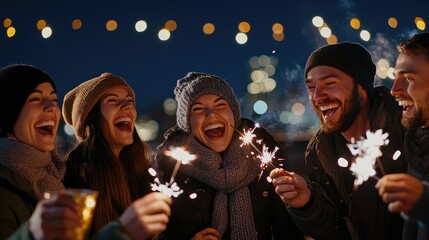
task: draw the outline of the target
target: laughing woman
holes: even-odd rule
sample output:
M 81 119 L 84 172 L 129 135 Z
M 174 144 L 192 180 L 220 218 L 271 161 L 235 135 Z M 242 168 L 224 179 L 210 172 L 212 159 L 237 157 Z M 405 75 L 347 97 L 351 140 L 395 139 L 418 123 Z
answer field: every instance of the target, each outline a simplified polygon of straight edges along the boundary
M 150 154 L 150 148 L 139 137 L 134 126 L 136 118 L 135 97 L 134 92 L 123 78 L 105 72 L 100 76 L 89 80 L 81 84 L 66 94 L 63 104 L 63 114 L 65 121 L 73 127 L 78 144 L 69 154 L 66 162 L 67 168 L 64 181 L 64 186 L 72 188 L 88 188 L 99 192 L 97 203 L 94 213 L 91 233 L 93 234 L 110 221 L 121 230 L 125 230 L 133 239 L 144 239 L 164 230 L 168 221 L 171 199 L 160 193 L 152 193 L 150 189 L 151 178 L 148 173 Z M 107 233 L 106 238 L 111 237 Z
M 180 168 L 175 179 L 184 192 L 173 201 L 171 218 L 166 231 L 160 236 L 164 239 L 244 239 L 252 240 L 293 239 L 303 239 L 303 235 L 291 220 L 284 205 L 274 190 L 273 185 L 266 180 L 269 170 L 267 169 L 259 176 L 261 172 L 261 161 L 251 153 L 257 151 L 250 146 L 242 144 L 239 133 L 234 129 L 254 129 L 254 133 L 271 151 L 282 148 L 264 128 L 256 128 L 254 121 L 242 118 L 237 97 L 226 81 L 211 74 L 191 72 L 183 78 L 178 80 L 174 91 L 178 104 L 176 120 L 178 126 L 171 129 L 167 132 L 165 141 L 159 148 L 156 159 L 158 166 L 168 181 L 176 161 L 163 153 L 172 147 L 183 146 L 192 154 L 196 154 L 196 159 Z M 285 159 L 285 153 L 282 149 L 276 152 L 276 159 Z M 278 166 L 281 162 L 285 168 L 288 162 L 276 160 L 272 163 Z
M 57 153 L 55 142 L 60 115 L 60 111 L 58 105 L 55 85 L 50 76 L 33 66 L 21 64 L 15 64 L 0 69 L 0 108 L 3 112 L 0 118 L 0 239 L 65 239 L 72 236 L 68 228 L 79 226 L 81 223 L 74 204 L 72 200 L 64 196 L 56 196 L 48 200 L 43 199 L 43 193 L 64 189 L 62 180 L 66 166 Z

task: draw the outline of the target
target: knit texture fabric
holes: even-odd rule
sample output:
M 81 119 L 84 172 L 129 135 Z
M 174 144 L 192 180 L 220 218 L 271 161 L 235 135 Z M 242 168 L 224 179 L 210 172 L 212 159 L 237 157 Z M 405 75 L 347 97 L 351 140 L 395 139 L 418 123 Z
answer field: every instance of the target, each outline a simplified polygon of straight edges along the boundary
M 406 130 L 404 140 L 404 148 L 403 150 L 406 157 L 407 155 L 407 159 L 413 168 L 424 174 L 429 174 L 429 129 L 427 128 L 415 127 L 417 128 L 410 128 Z
M 104 73 L 97 77 L 86 81 L 85 81 L 65 95 L 63 103 L 62 112 L 65 122 L 73 127 L 76 138 L 81 142 L 85 137 L 85 122 L 89 113 L 104 94 L 110 89 L 116 87 L 122 87 L 126 89 L 135 101 L 135 93 L 123 78 L 108 73 Z
M 214 202 L 214 206 L 212 214 L 212 227 L 218 230 L 222 236 L 226 231 L 228 227 L 228 220 L 231 228 L 230 234 L 230 239 L 257 239 L 257 235 L 253 217 L 252 205 L 250 193 L 248 186 L 252 181 L 256 179 L 260 171 L 259 162 L 249 157 L 251 151 L 248 146 L 240 147 L 241 142 L 236 135 L 229 146 L 222 155 L 202 145 L 193 138 L 184 140 L 184 144 L 188 144 L 188 151 L 193 154 L 199 157 L 186 165 L 182 165 L 180 169 L 184 174 L 215 188 L 217 191 Z M 174 145 L 179 144 L 175 141 Z
M 43 195 L 45 192 L 58 191 L 64 189 L 62 181 L 65 171 L 65 164 L 56 152 L 42 152 L 29 145 L 15 141 L 2 137 L 0 140 L 0 164 L 19 174 L 32 185 L 38 200 L 44 199 Z
M 0 69 L 0 110 L 1 108 L 3 113 L 0 119 L 0 136 L 6 136 L 8 133 L 13 134 L 13 127 L 28 97 L 36 88 L 39 85 L 46 82 L 51 84 L 55 91 L 56 87 L 51 77 L 34 66 L 22 64 L 15 64 Z
M 186 132 L 190 132 L 191 129 L 189 121 L 190 111 L 192 105 L 199 96 L 206 94 L 217 94 L 228 102 L 232 110 L 236 126 L 240 125 L 241 113 L 240 106 L 237 98 L 233 90 L 225 80 L 217 76 L 205 73 L 190 72 L 183 78 L 178 80 L 174 92 L 176 100 L 178 104 L 176 116 L 177 125 Z
M 309 71 L 313 68 L 319 66 L 329 66 L 340 70 L 348 75 L 352 78 L 366 90 L 369 96 L 373 96 L 374 88 L 374 79 L 376 71 L 376 67 L 369 52 L 361 45 L 357 43 L 346 42 L 336 44 L 323 46 L 312 52 L 307 61 L 305 68 L 305 80 Z

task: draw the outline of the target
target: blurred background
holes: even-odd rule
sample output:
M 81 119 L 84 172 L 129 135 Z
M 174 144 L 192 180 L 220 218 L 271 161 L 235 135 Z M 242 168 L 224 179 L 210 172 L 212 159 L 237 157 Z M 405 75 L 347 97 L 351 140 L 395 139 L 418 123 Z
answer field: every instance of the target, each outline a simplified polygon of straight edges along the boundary
M 307 57 L 315 49 L 323 45 L 346 41 L 358 42 L 370 50 L 377 67 L 376 84 L 391 86 L 393 69 L 397 55 L 396 44 L 418 33 L 427 31 L 426 25 L 429 20 L 429 0 L 382 0 L 378 1 L 360 0 L 332 0 L 326 1 L 310 0 L 290 1 L 280 0 L 244 1 L 222 0 L 218 1 L 198 0 L 169 1 L 165 0 L 117 1 L 62 1 L 0 0 L 0 19 L 4 26 L 0 30 L 0 67 L 15 63 L 31 64 L 47 72 L 56 81 L 61 105 L 65 93 L 84 81 L 106 72 L 122 76 L 136 92 L 138 116 L 137 128 L 141 137 L 154 148 L 162 141 L 164 132 L 175 124 L 176 103 L 173 92 L 177 80 L 191 71 L 206 72 L 220 76 L 229 82 L 239 97 L 244 116 L 258 122 L 269 131 L 284 145 L 291 160 L 300 165 L 308 138 L 319 128 L 319 121 L 311 109 L 304 82 L 303 71 Z M 74 137 L 70 128 L 62 123 L 60 133 L 65 152 L 74 144 Z

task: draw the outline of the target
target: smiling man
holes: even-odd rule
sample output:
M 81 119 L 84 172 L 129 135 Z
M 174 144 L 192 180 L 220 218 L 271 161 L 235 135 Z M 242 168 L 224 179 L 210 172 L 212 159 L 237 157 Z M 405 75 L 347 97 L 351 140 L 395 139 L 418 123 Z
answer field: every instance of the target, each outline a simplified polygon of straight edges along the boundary
M 347 146 L 354 139 L 360 139 L 369 130 L 373 132 L 380 129 L 389 134 L 389 145 L 382 148 L 383 155 L 380 159 L 387 173 L 406 171 L 406 162 L 401 157 L 396 161 L 392 161 L 393 152 L 401 149 L 403 134 L 400 119 L 401 110 L 390 95 L 386 87 L 373 87 L 376 68 L 368 51 L 358 43 L 344 42 L 337 44 L 324 46 L 316 50 L 309 56 L 305 70 L 305 78 L 310 100 L 315 112 L 321 121 L 321 128 L 309 142 L 305 155 L 306 172 L 310 180 L 308 184 L 299 174 L 276 169 L 271 172 L 276 191 L 287 205 L 293 219 L 298 226 L 307 234 L 317 239 L 401 239 L 402 220 L 398 214 L 389 213 L 374 187 L 375 179 L 370 179 L 354 190 L 354 177 L 348 168 L 340 167 L 337 162 L 340 157 L 350 160 L 354 159 Z
M 408 174 L 389 174 L 380 179 L 376 186 L 379 190 L 379 194 L 388 205 L 390 211 L 394 213 L 402 212 L 406 220 L 404 226 L 403 239 L 415 239 L 422 240 L 429 239 L 429 132 L 428 130 L 429 124 L 429 32 L 416 35 L 410 39 L 403 42 L 398 46 L 399 54 L 395 68 L 395 81 L 391 93 L 403 108 L 402 117 L 402 125 L 407 128 L 404 143 L 404 154 L 408 161 Z

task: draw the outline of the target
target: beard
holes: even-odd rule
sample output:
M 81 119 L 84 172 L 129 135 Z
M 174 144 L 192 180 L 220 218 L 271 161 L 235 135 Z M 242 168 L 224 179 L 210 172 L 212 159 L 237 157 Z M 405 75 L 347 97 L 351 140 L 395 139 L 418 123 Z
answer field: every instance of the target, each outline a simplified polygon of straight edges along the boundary
M 342 132 L 350 128 L 357 116 L 361 110 L 362 106 L 362 102 L 359 96 L 357 85 L 355 83 L 352 91 L 352 95 L 346 99 L 342 107 L 344 109 L 341 114 L 339 122 L 337 123 L 330 121 L 324 121 L 322 114 L 318 109 L 316 112 L 322 124 L 321 128 L 323 132 L 329 134 L 333 133 Z
M 417 108 L 417 104 L 415 107 L 416 107 L 416 112 L 413 116 L 409 118 L 403 115 L 401 121 L 402 125 L 406 128 L 420 127 L 425 126 L 426 122 L 428 122 L 429 120 L 429 100 L 425 99 L 423 104 L 421 104 L 422 107 Z

